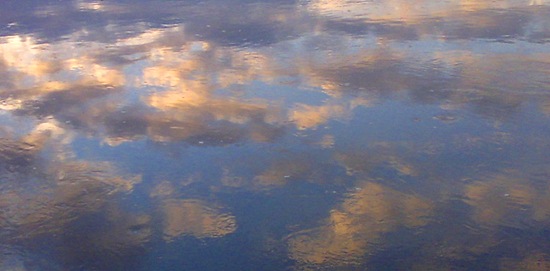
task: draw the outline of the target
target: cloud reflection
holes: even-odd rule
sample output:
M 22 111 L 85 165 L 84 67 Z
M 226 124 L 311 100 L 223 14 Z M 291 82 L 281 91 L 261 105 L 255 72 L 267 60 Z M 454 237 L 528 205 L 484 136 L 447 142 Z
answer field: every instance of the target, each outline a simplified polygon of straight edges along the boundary
M 163 204 L 162 209 L 165 217 L 164 226 L 164 239 L 167 241 L 173 241 L 175 238 L 186 235 L 191 235 L 200 238 L 208 238 L 221 237 L 236 231 L 236 222 L 234 216 L 222 212 L 219 208 L 212 206 L 208 203 L 197 200 L 166 200 Z
M 517 227 L 521 228 L 528 223 L 549 223 L 550 211 L 547 207 L 548 197 L 549 192 L 547 187 L 537 189 L 535 185 L 528 183 L 529 177 L 512 171 L 493 176 L 488 180 L 484 180 L 468 185 L 465 190 L 466 202 L 473 207 L 473 213 L 472 218 L 479 224 L 491 226 L 500 226 Z
M 70 115 L 94 131 L 100 131 L 103 125 L 119 125 L 126 120 L 141 128 L 134 131 L 128 128 L 130 136 L 146 133 L 160 141 L 180 140 L 202 134 L 209 124 L 219 122 L 235 128 L 247 123 L 258 123 L 270 132 L 260 133 L 259 138 L 265 138 L 278 128 L 278 124 L 293 119 L 298 127 L 315 128 L 331 119 L 348 115 L 353 108 L 338 98 L 348 91 L 389 93 L 387 92 L 411 90 L 419 101 L 430 101 L 428 87 L 433 86 L 439 100 L 475 105 L 481 99 L 487 99 L 478 106 L 497 101 L 496 107 L 501 107 L 500 100 L 514 108 L 525 98 L 520 95 L 509 95 L 493 89 L 483 90 L 489 86 L 506 86 L 518 92 L 524 85 L 540 90 L 547 86 L 545 52 L 532 55 L 494 53 L 488 57 L 466 51 L 439 51 L 424 55 L 415 48 L 403 49 L 381 39 L 367 46 L 357 48 L 356 44 L 364 37 L 347 34 L 337 34 L 345 38 L 329 43 L 320 42 L 319 53 L 304 51 L 308 44 L 334 36 L 321 33 L 316 37 L 305 35 L 303 41 L 281 39 L 273 48 L 236 48 L 220 45 L 207 39 L 188 37 L 184 23 L 178 26 L 161 28 L 146 28 L 127 37 L 117 37 L 113 46 L 101 42 L 75 43 L 82 33 L 76 32 L 67 39 L 50 43 L 35 39 L 32 35 L 15 35 L 2 38 L 2 63 L 7 80 L 2 92 L 8 109 L 33 115 Z M 306 86 L 319 88 L 329 94 L 330 102 L 319 105 L 292 103 L 285 109 L 269 103 L 267 99 L 230 99 L 216 93 L 227 87 L 248 84 L 255 80 L 271 83 L 278 82 L 278 77 L 294 74 L 303 78 Z M 513 1 L 494 4 L 476 1 L 457 1 L 411 10 L 419 12 L 439 14 L 439 10 L 453 10 L 458 6 L 467 6 L 466 11 L 485 9 L 512 9 L 524 5 Z M 132 107 L 131 117 L 122 117 L 120 91 L 132 87 L 151 87 L 161 90 L 152 94 L 146 93 Z M 189 119 L 189 131 L 179 135 L 165 135 L 154 128 L 161 123 L 186 123 Z M 420 53 L 420 60 L 435 61 L 437 65 L 414 67 L 412 54 Z M 345 8 L 351 3 L 319 3 L 327 10 Z M 317 59 L 334 48 L 343 49 L 337 54 L 330 54 L 328 63 Z M 372 5 L 386 5 L 388 10 L 403 6 L 399 0 Z M 78 112 L 71 112 L 71 105 L 78 102 L 87 106 Z M 76 6 L 96 6 L 97 2 L 79 1 Z M 293 64 L 284 61 L 280 56 L 291 57 Z M 114 32 L 123 27 L 115 24 L 110 29 Z M 515 76 L 518 70 L 530 77 Z M 142 66 L 137 74 L 128 71 Z M 178 130 L 178 125 L 166 128 Z M 392 76 L 382 80 L 380 75 Z M 519 65 L 522 69 L 508 69 Z M 455 71 L 447 67 L 459 66 Z M 428 81 L 440 82 L 432 86 Z M 388 21 L 392 19 L 380 19 L 381 23 Z M 287 109 L 288 114 L 278 114 Z M 297 19 L 289 17 L 289 23 Z M 359 101 L 369 100 L 361 96 Z M 227 128 L 229 135 L 234 130 Z M 446 89 L 457 87 L 456 91 Z M 121 57 L 127 61 L 119 62 Z
M 237 217 L 221 206 L 208 201 L 183 197 L 174 181 L 163 181 L 152 189 L 150 202 L 158 213 L 141 214 L 125 210 L 118 203 L 120 195 L 133 192 L 141 177 L 121 175 L 115 163 L 88 161 L 76 154 L 75 138 L 107 143 L 109 150 L 118 150 L 117 146 L 142 140 L 173 146 L 180 142 L 199 147 L 245 144 L 246 157 L 215 158 L 215 165 L 207 165 L 212 181 L 200 180 L 212 198 L 229 189 L 258 194 L 305 183 L 323 192 L 324 185 L 352 191 L 340 197 L 334 189 L 335 203 L 316 227 L 288 236 L 289 256 L 300 264 L 320 267 L 360 264 L 380 247 L 390 234 L 430 227 L 437 212 L 448 207 L 450 190 L 461 191 L 468 219 L 491 233 L 484 239 L 463 228 L 451 231 L 469 236 L 465 242 L 437 234 L 434 238 L 449 245 L 445 253 L 420 246 L 430 257 L 439 253 L 444 259 L 464 260 L 467 253 L 479 255 L 499 246 L 495 232 L 502 227 L 522 229 L 525 224 L 548 224 L 548 188 L 529 183 L 530 177 L 512 170 L 467 182 L 455 182 L 480 172 L 468 151 L 484 152 L 488 142 L 509 149 L 512 143 L 467 131 L 450 139 L 443 133 L 415 146 L 388 141 L 376 143 L 369 136 L 385 135 L 380 125 L 367 132 L 358 129 L 367 113 L 379 113 L 384 124 L 389 113 L 374 110 L 388 104 L 431 106 L 442 110 L 434 118 L 458 129 L 488 125 L 469 113 L 481 115 L 496 126 L 517 125 L 513 117 L 521 116 L 532 102 L 543 114 L 550 114 L 548 31 L 546 27 L 549 10 L 546 1 L 450 1 L 438 3 L 399 0 L 368 2 L 319 0 L 277 3 L 260 2 L 238 5 L 210 2 L 198 4 L 178 1 L 135 1 L 131 6 L 115 1 L 72 1 L 73 5 L 39 4 L 29 15 L 16 6 L 11 14 L 0 12 L 10 26 L 0 32 L 0 106 L 4 118 L 29 121 L 29 131 L 8 132 L 0 141 L 0 171 L 3 176 L 0 223 L 11 243 L 72 233 L 79 223 L 85 224 L 97 216 L 108 225 L 84 237 L 69 240 L 67 247 L 78 247 L 81 240 L 97 253 L 122 251 L 130 253 L 162 234 L 162 241 L 174 242 L 188 235 L 197 238 L 221 238 L 237 232 Z M 523 253 L 524 259 L 502 259 L 502 269 L 531 268 L 533 262 L 548 255 Z M 353 135 L 352 152 L 342 149 L 347 133 L 331 130 L 335 119 Z M 429 121 L 411 117 L 410 134 L 425 133 Z M 59 22 L 60 18 L 75 18 L 86 14 L 98 16 L 99 21 L 69 24 Z M 181 173 L 201 176 L 201 169 L 187 169 L 176 159 L 171 159 Z M 18 28 L 29 21 L 50 22 L 35 29 Z M 440 190 L 426 193 L 426 187 L 436 184 Z M 198 151 L 227 151 L 221 148 L 205 148 Z M 80 255 L 65 253 L 68 262 Z M 490 149 L 484 157 L 499 153 Z M 417 266 L 431 265 L 429 259 Z
M 342 33 L 343 39 L 323 33 L 317 36 L 307 35 L 301 40 L 283 40 L 270 48 L 248 48 L 244 50 L 221 46 L 215 42 L 190 36 L 184 24 L 171 27 L 146 29 L 132 36 L 117 38 L 114 44 L 107 46 L 100 42 L 89 42 L 82 46 L 77 43 L 81 33 L 76 31 L 73 38 L 52 43 L 42 43 L 30 36 L 18 35 L 3 37 L 0 49 L 4 76 L 1 95 L 4 99 L 4 109 L 37 116 L 52 116 L 61 122 L 72 121 L 74 126 L 95 133 L 105 131 L 105 142 L 114 145 L 146 136 L 150 139 L 161 142 L 180 141 L 220 145 L 246 140 L 268 142 L 285 133 L 284 123 L 293 122 L 299 130 L 315 128 L 333 119 L 349 118 L 356 105 L 372 105 L 372 101 L 392 93 L 408 91 L 413 100 L 421 102 L 442 102 L 473 106 L 479 112 L 498 119 L 514 112 L 531 93 L 539 93 L 548 86 L 545 52 L 532 55 L 500 53 L 474 54 L 468 51 L 440 50 L 428 53 L 414 47 L 403 49 L 380 38 L 376 44 L 358 45 L 362 37 Z M 257 80 L 271 84 L 288 75 L 301 79 L 300 87 L 318 88 L 329 96 L 325 104 L 275 104 L 259 97 L 251 99 L 230 98 L 219 91 L 249 84 Z M 373 4 L 389 12 L 374 12 L 361 8 L 350 8 L 356 12 L 362 10 L 367 13 L 362 15 L 381 23 L 390 22 L 395 18 L 416 20 L 432 14 L 459 15 L 454 13 L 455 7 L 467 13 L 487 9 L 522 8 L 521 4 L 509 2 L 500 7 L 478 2 L 425 5 L 426 9 L 404 8 L 400 1 Z M 133 101 L 132 109 L 144 112 L 136 112 L 129 117 L 120 116 L 120 95 L 135 87 L 160 90 L 149 94 L 141 93 L 141 101 Z M 332 10 L 346 18 L 350 3 L 345 2 L 310 2 L 310 10 L 324 14 Z M 102 11 L 104 3 L 79 2 L 78 6 L 89 6 Z M 359 93 L 355 100 L 350 103 L 342 98 L 342 94 Z M 309 44 L 318 45 L 318 52 L 303 51 Z M 103 130 L 114 118 L 119 128 Z M 120 122 L 134 123 L 125 133 Z M 290 17 L 284 23 L 303 19 Z M 290 57 L 294 61 L 288 62 L 280 56 Z M 326 38 L 336 40 L 318 43 Z M 396 8 L 410 13 L 400 14 Z M 66 110 L 76 104 L 85 105 Z M 117 25 L 112 25 L 112 31 L 117 31 Z M 474 21 L 477 27 L 485 27 Z M 330 53 L 337 49 L 339 54 Z
M 416 39 L 431 36 L 446 39 L 496 38 L 505 38 L 525 35 L 537 40 L 536 35 L 529 35 L 537 31 L 537 23 L 526 19 L 529 13 L 543 16 L 548 12 L 547 5 L 544 1 L 522 1 L 512 0 L 495 2 L 479 1 L 466 1 L 458 0 L 435 3 L 423 0 L 409 1 L 396 0 L 372 2 L 342 1 L 327 1 L 321 0 L 307 2 L 305 6 L 308 11 L 328 18 L 329 26 L 347 30 L 362 29 L 375 32 L 379 35 L 391 38 Z M 501 16 L 502 12 L 506 12 L 506 16 Z
M 365 182 L 354 192 L 350 193 L 339 206 L 330 212 L 330 216 L 321 227 L 312 231 L 308 231 L 291 236 L 289 240 L 289 246 L 291 257 L 305 264 L 336 266 L 352 265 L 361 263 L 368 254 L 368 251 L 375 248 L 376 244 L 382 241 L 384 234 L 395 230 L 400 227 L 407 227 L 411 228 L 424 226 L 430 221 L 430 217 L 433 213 L 433 206 L 430 201 L 414 196 L 405 194 L 379 184 L 371 182 Z

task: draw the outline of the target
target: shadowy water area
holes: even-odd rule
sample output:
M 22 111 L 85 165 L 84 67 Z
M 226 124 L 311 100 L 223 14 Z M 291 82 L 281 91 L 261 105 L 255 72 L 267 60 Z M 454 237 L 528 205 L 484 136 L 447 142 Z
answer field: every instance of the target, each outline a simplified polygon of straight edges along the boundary
M 189 1 L 101 0 L 21 1 L 5 0 L 0 3 L 0 269 L 24 271 L 167 270 L 550 270 L 550 1 L 544 0 L 461 1 L 395 0 L 365 1 L 337 0 L 235 0 Z

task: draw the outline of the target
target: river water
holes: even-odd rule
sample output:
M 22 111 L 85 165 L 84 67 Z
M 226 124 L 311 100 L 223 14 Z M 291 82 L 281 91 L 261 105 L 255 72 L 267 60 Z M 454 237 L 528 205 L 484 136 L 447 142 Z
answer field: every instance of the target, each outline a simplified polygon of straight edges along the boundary
M 0 3 L 0 269 L 13 271 L 56 270 L 393 270 L 550 270 L 550 2 L 546 0 L 406 0 L 213 0 L 209 1 L 81 0 L 5 0 Z

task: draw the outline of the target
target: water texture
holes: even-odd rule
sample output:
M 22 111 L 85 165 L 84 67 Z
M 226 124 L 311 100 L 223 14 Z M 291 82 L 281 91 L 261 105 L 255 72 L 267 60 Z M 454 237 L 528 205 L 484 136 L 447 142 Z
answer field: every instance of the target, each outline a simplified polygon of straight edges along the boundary
M 445 1 L 411 0 L 214 0 L 210 1 L 80 0 L 5 0 L 0 3 L 0 269 L 14 271 L 191 270 L 550 270 L 550 3 L 546 0 L 451 0 Z

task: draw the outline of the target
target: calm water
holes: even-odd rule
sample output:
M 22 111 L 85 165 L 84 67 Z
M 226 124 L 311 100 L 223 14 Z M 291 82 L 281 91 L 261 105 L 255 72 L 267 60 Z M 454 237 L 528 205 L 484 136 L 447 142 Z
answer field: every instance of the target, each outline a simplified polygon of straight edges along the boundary
M 9 271 L 60 270 L 416 270 L 550 270 L 550 2 L 546 0 L 413 0 L 214 0 L 210 1 L 50 0 L 2 0 L 0 8 L 0 269 Z

